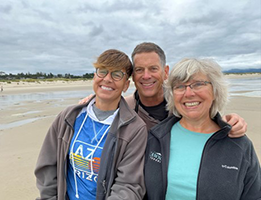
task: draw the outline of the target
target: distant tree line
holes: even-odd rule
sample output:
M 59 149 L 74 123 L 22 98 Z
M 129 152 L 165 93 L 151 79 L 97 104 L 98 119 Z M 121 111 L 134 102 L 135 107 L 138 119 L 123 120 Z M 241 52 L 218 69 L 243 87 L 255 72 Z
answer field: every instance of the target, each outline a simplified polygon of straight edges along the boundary
M 81 75 L 83 76 L 68 74 L 56 74 L 56 75 L 52 73 L 48 73 L 38 72 L 34 74 L 32 73 L 23 73 L 13 74 L 11 73 L 7 74 L 3 72 L 0 71 L 0 79 L 2 80 L 6 80 L 23 79 L 57 79 L 61 78 L 70 79 L 92 79 L 94 75 L 94 73 L 88 73 Z

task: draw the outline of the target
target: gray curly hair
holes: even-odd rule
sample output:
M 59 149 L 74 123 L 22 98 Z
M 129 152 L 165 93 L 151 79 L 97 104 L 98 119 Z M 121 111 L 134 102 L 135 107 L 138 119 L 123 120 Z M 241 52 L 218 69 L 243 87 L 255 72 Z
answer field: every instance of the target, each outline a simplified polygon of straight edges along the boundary
M 184 58 L 174 66 L 169 75 L 168 79 L 165 83 L 164 88 L 165 86 L 165 96 L 167 103 L 167 109 L 176 116 L 181 117 L 180 113 L 176 109 L 173 98 L 173 88 L 176 84 L 181 82 L 184 83 L 190 80 L 196 73 L 201 73 L 207 76 L 212 85 L 214 98 L 210 111 L 210 117 L 213 119 L 217 112 L 221 112 L 224 108 L 228 101 L 228 85 L 226 80 L 221 70 L 221 68 L 215 61 L 208 59 Z

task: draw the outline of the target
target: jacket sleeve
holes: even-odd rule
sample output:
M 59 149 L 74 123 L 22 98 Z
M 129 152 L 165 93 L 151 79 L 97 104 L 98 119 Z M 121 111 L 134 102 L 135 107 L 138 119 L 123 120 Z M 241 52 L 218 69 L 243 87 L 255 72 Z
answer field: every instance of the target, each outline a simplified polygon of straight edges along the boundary
M 261 175 L 260 164 L 259 162 L 253 146 L 251 142 L 251 150 L 249 166 L 248 168 L 244 182 L 244 188 L 243 192 L 241 196 L 241 200 L 261 200 Z
M 142 200 L 145 193 L 144 172 L 143 174 L 144 166 L 144 157 L 148 135 L 146 126 L 144 124 L 138 131 L 135 135 L 127 145 L 122 160 L 121 160 L 117 169 L 117 173 L 114 184 L 112 185 L 111 190 L 110 197 L 109 195 L 108 200 L 124 200 L 122 199 L 131 200 Z
M 36 199 L 39 200 L 56 200 L 57 198 L 57 130 L 56 128 L 58 124 L 59 120 L 59 115 L 55 120 L 52 125 L 49 129 L 46 136 L 41 149 L 40 152 L 37 162 L 35 172 L 34 171 L 36 178 L 36 185 L 40 193 L 40 197 Z

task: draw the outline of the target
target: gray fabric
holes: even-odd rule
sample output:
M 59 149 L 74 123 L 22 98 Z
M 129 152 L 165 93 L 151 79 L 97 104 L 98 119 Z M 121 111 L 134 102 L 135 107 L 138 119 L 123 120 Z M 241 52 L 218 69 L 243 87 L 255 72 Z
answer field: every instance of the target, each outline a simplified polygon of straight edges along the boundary
M 101 121 L 105 120 L 106 119 L 110 116 L 114 114 L 113 113 L 116 111 L 114 110 L 108 111 L 104 111 L 97 108 L 95 104 L 93 104 L 93 110 L 97 118 Z

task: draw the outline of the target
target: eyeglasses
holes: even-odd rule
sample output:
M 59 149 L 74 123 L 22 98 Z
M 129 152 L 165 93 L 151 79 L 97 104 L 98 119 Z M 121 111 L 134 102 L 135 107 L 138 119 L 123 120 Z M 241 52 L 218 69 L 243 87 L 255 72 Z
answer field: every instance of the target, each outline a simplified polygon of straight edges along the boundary
M 197 81 L 193 83 L 188 85 L 178 85 L 173 87 L 173 90 L 175 94 L 184 94 L 186 90 L 187 87 L 190 87 L 195 93 L 195 91 L 199 91 L 204 88 L 207 84 L 211 84 L 211 82 L 205 81 Z
M 110 72 L 111 76 L 114 81 L 118 81 L 122 80 L 122 78 L 127 74 L 119 70 L 117 70 L 115 71 Z M 105 69 L 103 69 L 97 68 L 96 71 L 97 76 L 101 78 L 105 78 L 109 72 L 109 70 Z

